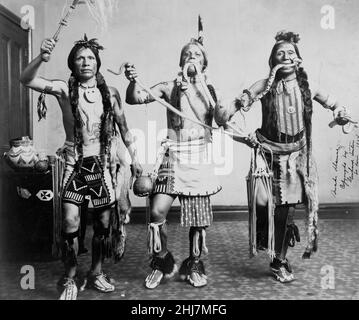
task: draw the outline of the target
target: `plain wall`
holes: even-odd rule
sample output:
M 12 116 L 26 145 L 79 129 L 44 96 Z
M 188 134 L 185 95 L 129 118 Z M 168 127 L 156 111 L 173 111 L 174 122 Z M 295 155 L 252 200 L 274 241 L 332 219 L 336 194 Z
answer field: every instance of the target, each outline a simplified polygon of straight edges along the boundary
M 207 0 L 121 0 L 107 30 L 103 32 L 95 22 L 85 5 L 78 6 L 69 21 L 69 25 L 64 28 L 50 62 L 41 67 L 40 74 L 48 78 L 68 80 L 69 74 L 66 62 L 67 56 L 74 42 L 87 34 L 89 38 L 97 38 L 106 49 L 102 54 L 102 71 L 109 85 L 116 86 L 124 102 L 127 83 L 124 76 L 116 76 L 108 72 L 107 67 L 117 70 L 124 61 L 134 62 L 144 83 L 151 85 L 161 81 L 174 79 L 177 75 L 180 50 L 184 44 L 197 35 L 197 15 L 201 14 L 204 26 L 204 44 L 209 54 L 209 76 L 224 98 L 232 99 L 255 81 L 268 76 L 268 59 L 277 31 L 285 29 L 298 32 L 301 37 L 299 47 L 305 68 L 310 78 L 338 98 L 343 104 L 351 109 L 352 116 L 359 119 L 358 103 L 359 73 L 359 2 L 355 0 L 340 1 L 304 0 L 225 0 L 221 1 Z M 344 135 L 338 127 L 331 129 L 327 125 L 332 119 L 332 113 L 314 102 L 313 127 L 313 152 L 318 164 L 320 184 L 319 201 L 327 203 L 358 202 L 359 179 L 357 174 L 346 190 L 339 190 L 335 198 L 331 193 L 335 173 L 332 166 L 338 145 L 345 146 L 355 138 L 355 133 Z M 129 127 L 140 131 L 139 140 L 146 136 L 146 144 L 140 146 L 145 172 L 151 171 L 155 151 L 154 142 L 160 142 L 156 135 L 165 128 L 165 108 L 154 102 L 147 107 L 124 105 Z M 250 149 L 238 143 L 233 143 L 233 156 L 227 154 L 226 163 L 233 163 L 233 168 L 228 174 L 219 176 L 223 189 L 211 202 L 215 205 L 245 205 L 247 201 L 245 179 L 249 167 Z M 19 16 L 22 5 L 33 5 L 35 9 L 35 28 L 33 32 L 34 56 L 38 54 L 41 41 L 44 37 L 51 37 L 57 28 L 66 1 L 2 0 L 4 5 Z M 63 144 L 65 136 L 61 121 L 61 115 L 55 99 L 48 96 L 47 103 L 49 108 L 47 119 L 38 123 L 36 112 L 37 92 L 34 96 L 34 140 L 38 150 L 44 150 L 51 155 Z M 320 23 L 323 16 L 321 9 L 326 4 L 335 8 L 335 30 L 324 30 Z M 260 125 L 261 112 L 258 102 L 246 116 L 247 131 L 252 131 Z M 145 200 L 130 195 L 134 206 L 145 206 Z

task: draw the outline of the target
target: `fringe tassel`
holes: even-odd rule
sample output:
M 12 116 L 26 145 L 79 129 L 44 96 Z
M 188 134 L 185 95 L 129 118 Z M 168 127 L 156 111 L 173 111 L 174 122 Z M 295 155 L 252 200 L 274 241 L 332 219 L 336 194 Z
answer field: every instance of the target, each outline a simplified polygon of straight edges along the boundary
M 204 229 L 202 229 L 202 251 L 204 254 L 208 254 L 209 251 L 206 245 L 206 230 Z
M 275 242 L 274 223 L 275 205 L 272 193 L 272 185 L 273 175 L 267 164 L 260 148 L 255 149 L 257 150 L 252 149 L 251 162 L 251 166 L 249 174 L 247 177 L 247 188 L 249 211 L 249 243 L 250 247 L 249 255 L 252 257 L 257 255 L 257 234 L 256 225 L 257 217 L 256 210 L 258 190 L 260 183 L 264 186 L 268 201 L 267 205 L 268 209 L 268 244 L 267 253 L 273 262 L 275 255 Z M 266 165 L 266 169 L 257 166 L 259 158 L 261 156 Z
M 125 227 L 122 223 L 119 229 L 115 230 L 112 235 L 112 245 L 114 262 L 116 263 L 120 261 L 123 257 L 125 252 L 127 235 Z
M 193 246 L 192 251 L 195 256 L 199 256 L 201 252 L 199 246 L 200 234 L 199 230 L 196 230 L 193 237 Z
M 272 181 L 270 177 L 263 177 L 262 179 L 266 188 L 267 193 L 268 197 L 268 250 L 267 252 L 272 262 L 275 256 L 275 227 L 274 220 L 275 208 L 275 204 L 273 200 L 272 191 Z
M 120 261 L 123 257 L 125 252 L 126 245 L 127 233 L 125 227 L 125 220 L 119 212 L 118 202 L 112 212 L 111 219 L 111 229 L 112 231 L 111 238 L 112 254 L 114 259 L 114 263 L 116 263 Z
M 181 209 L 181 225 L 185 227 L 206 227 L 212 224 L 213 218 L 213 214 L 211 205 L 210 200 L 210 196 L 180 196 L 179 198 Z
M 47 107 L 45 102 L 46 96 L 46 92 L 44 91 L 46 90 L 42 91 L 38 99 L 37 108 L 38 117 L 38 121 L 39 121 L 44 118 L 45 119 L 46 119 Z
M 203 251 L 204 254 L 208 254 L 208 249 L 206 245 L 206 232 L 204 228 L 202 229 L 196 230 L 193 236 L 193 240 L 192 251 L 194 255 L 195 256 L 199 257 Z M 200 242 L 202 239 L 202 247 Z M 201 245 L 201 250 L 200 248 Z
M 54 197 L 53 202 L 53 232 L 52 255 L 55 258 L 61 258 L 61 247 L 62 223 L 63 220 L 62 215 L 62 210 L 61 199 L 62 191 L 63 175 L 65 164 L 64 155 L 59 155 L 61 156 L 56 155 L 54 160 L 51 160 L 50 162 L 52 177 L 52 181 Z
M 312 253 L 317 251 L 318 247 L 318 243 L 319 231 L 317 226 L 318 224 L 318 215 L 317 213 L 318 209 L 318 205 L 317 192 L 315 183 L 310 183 L 306 182 L 305 185 L 305 193 L 307 198 L 306 211 L 307 217 L 306 221 L 307 235 L 307 245 L 302 257 L 304 259 L 309 259 Z
M 251 161 L 250 170 L 248 175 L 246 179 L 247 181 L 247 196 L 249 211 L 249 219 L 248 223 L 249 229 L 249 257 L 251 258 L 257 255 L 256 234 L 256 221 L 257 219 L 256 214 L 255 197 L 256 197 L 255 190 L 255 182 L 253 178 L 254 166 L 254 157 L 255 159 L 254 149 L 251 149 Z
M 306 248 L 302 256 L 303 259 L 309 259 L 312 253 L 316 252 L 318 248 L 318 240 L 319 236 L 318 223 L 318 211 L 319 207 L 318 190 L 318 176 L 315 162 L 312 156 L 307 154 L 302 155 L 298 164 L 298 171 L 302 176 L 304 180 L 304 190 L 306 198 L 305 208 L 306 214 L 306 219 L 305 223 L 307 231 L 307 243 Z M 308 171 L 309 167 L 311 169 L 308 176 Z M 310 165 L 308 166 L 308 161 Z M 310 159 L 308 160 L 308 156 Z
M 109 236 L 104 236 L 104 239 L 103 237 L 101 245 L 102 255 L 103 259 L 106 258 L 111 258 L 112 256 L 112 244 L 111 237 Z
M 148 246 L 148 253 L 152 255 L 152 254 L 161 252 L 162 248 L 161 238 L 160 233 L 160 226 L 162 226 L 165 224 L 166 220 L 165 220 L 161 223 L 149 223 L 148 228 L 148 236 L 147 240 Z

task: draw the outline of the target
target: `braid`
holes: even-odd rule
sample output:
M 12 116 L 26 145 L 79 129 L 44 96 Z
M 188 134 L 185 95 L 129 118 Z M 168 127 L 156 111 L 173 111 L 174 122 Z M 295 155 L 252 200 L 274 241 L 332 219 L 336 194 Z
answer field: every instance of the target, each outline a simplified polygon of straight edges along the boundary
M 210 84 L 207 85 L 207 86 L 210 93 L 214 101 L 217 102 L 217 97 L 214 87 Z
M 109 159 L 110 155 L 111 143 L 111 138 L 114 133 L 115 127 L 113 123 L 114 119 L 113 114 L 114 116 L 114 111 L 111 102 L 109 89 L 101 73 L 99 71 L 96 76 L 97 83 L 97 87 L 101 93 L 103 105 L 103 113 L 101 116 L 100 134 L 101 152 L 101 157 L 104 164 L 106 160 L 106 155 Z
M 301 93 L 304 105 L 304 122 L 306 130 L 307 152 L 307 171 L 309 176 L 309 158 L 311 151 L 312 147 L 311 143 L 312 143 L 311 137 L 312 129 L 312 116 L 313 110 L 311 92 L 309 87 L 308 76 L 304 70 L 301 66 L 296 72 L 298 83 Z
M 280 133 L 278 130 L 274 130 L 273 124 L 277 123 L 278 118 L 277 111 L 275 104 L 276 91 L 277 83 L 279 83 L 275 80 L 266 95 L 261 98 L 262 110 L 262 126 L 263 132 L 266 132 L 266 136 L 270 139 L 276 141 L 280 141 Z M 268 119 L 266 122 L 264 118 Z M 267 125 L 267 127 L 264 126 Z
M 73 116 L 75 121 L 74 126 L 74 139 L 75 149 L 79 155 L 77 164 L 76 169 L 78 172 L 81 167 L 83 159 L 83 137 L 82 132 L 83 122 L 81 118 L 78 106 L 79 100 L 79 91 L 78 93 L 79 83 L 72 73 L 68 82 L 70 102 L 72 109 Z
M 171 100 L 171 105 L 173 105 L 177 110 L 182 111 L 181 102 L 181 85 L 177 82 L 179 81 L 175 80 L 175 86 L 171 93 L 170 102 Z M 183 121 L 182 117 L 178 116 L 179 115 L 174 115 L 174 116 L 180 123 L 180 127 L 183 128 Z M 172 113 L 172 111 L 168 111 L 170 112 L 171 115 Z
M 209 93 L 210 91 L 211 96 L 213 99 L 216 104 L 218 100 L 216 92 L 213 86 L 214 85 L 208 84 L 207 86 Z M 207 123 L 212 123 L 212 121 L 214 113 L 214 108 L 210 108 L 208 113 L 206 117 L 207 121 Z

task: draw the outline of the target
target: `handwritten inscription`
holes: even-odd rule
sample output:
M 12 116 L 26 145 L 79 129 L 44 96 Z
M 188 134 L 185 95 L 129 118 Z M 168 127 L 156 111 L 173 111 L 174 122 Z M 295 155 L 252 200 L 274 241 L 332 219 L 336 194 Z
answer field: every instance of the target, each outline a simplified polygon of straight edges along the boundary
M 334 160 L 331 165 L 334 171 L 334 175 L 332 178 L 332 184 L 331 193 L 333 197 L 336 197 L 339 191 L 340 190 L 344 190 L 350 187 L 359 175 L 359 134 L 355 134 L 357 135 L 353 139 L 349 141 L 348 145 L 339 145 L 336 147 L 335 156 Z

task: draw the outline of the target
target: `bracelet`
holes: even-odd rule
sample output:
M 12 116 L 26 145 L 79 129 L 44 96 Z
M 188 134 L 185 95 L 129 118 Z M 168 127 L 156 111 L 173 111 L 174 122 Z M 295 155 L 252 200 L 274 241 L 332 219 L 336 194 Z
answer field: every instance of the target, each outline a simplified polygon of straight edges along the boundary
M 248 98 L 249 98 L 248 105 L 247 107 L 243 107 L 243 109 L 245 112 L 249 110 L 254 101 L 252 94 L 248 89 L 243 90 L 243 93 L 246 94 L 247 94 Z
M 243 92 L 244 93 L 248 95 L 251 100 L 252 100 L 252 94 L 248 89 L 244 89 Z

